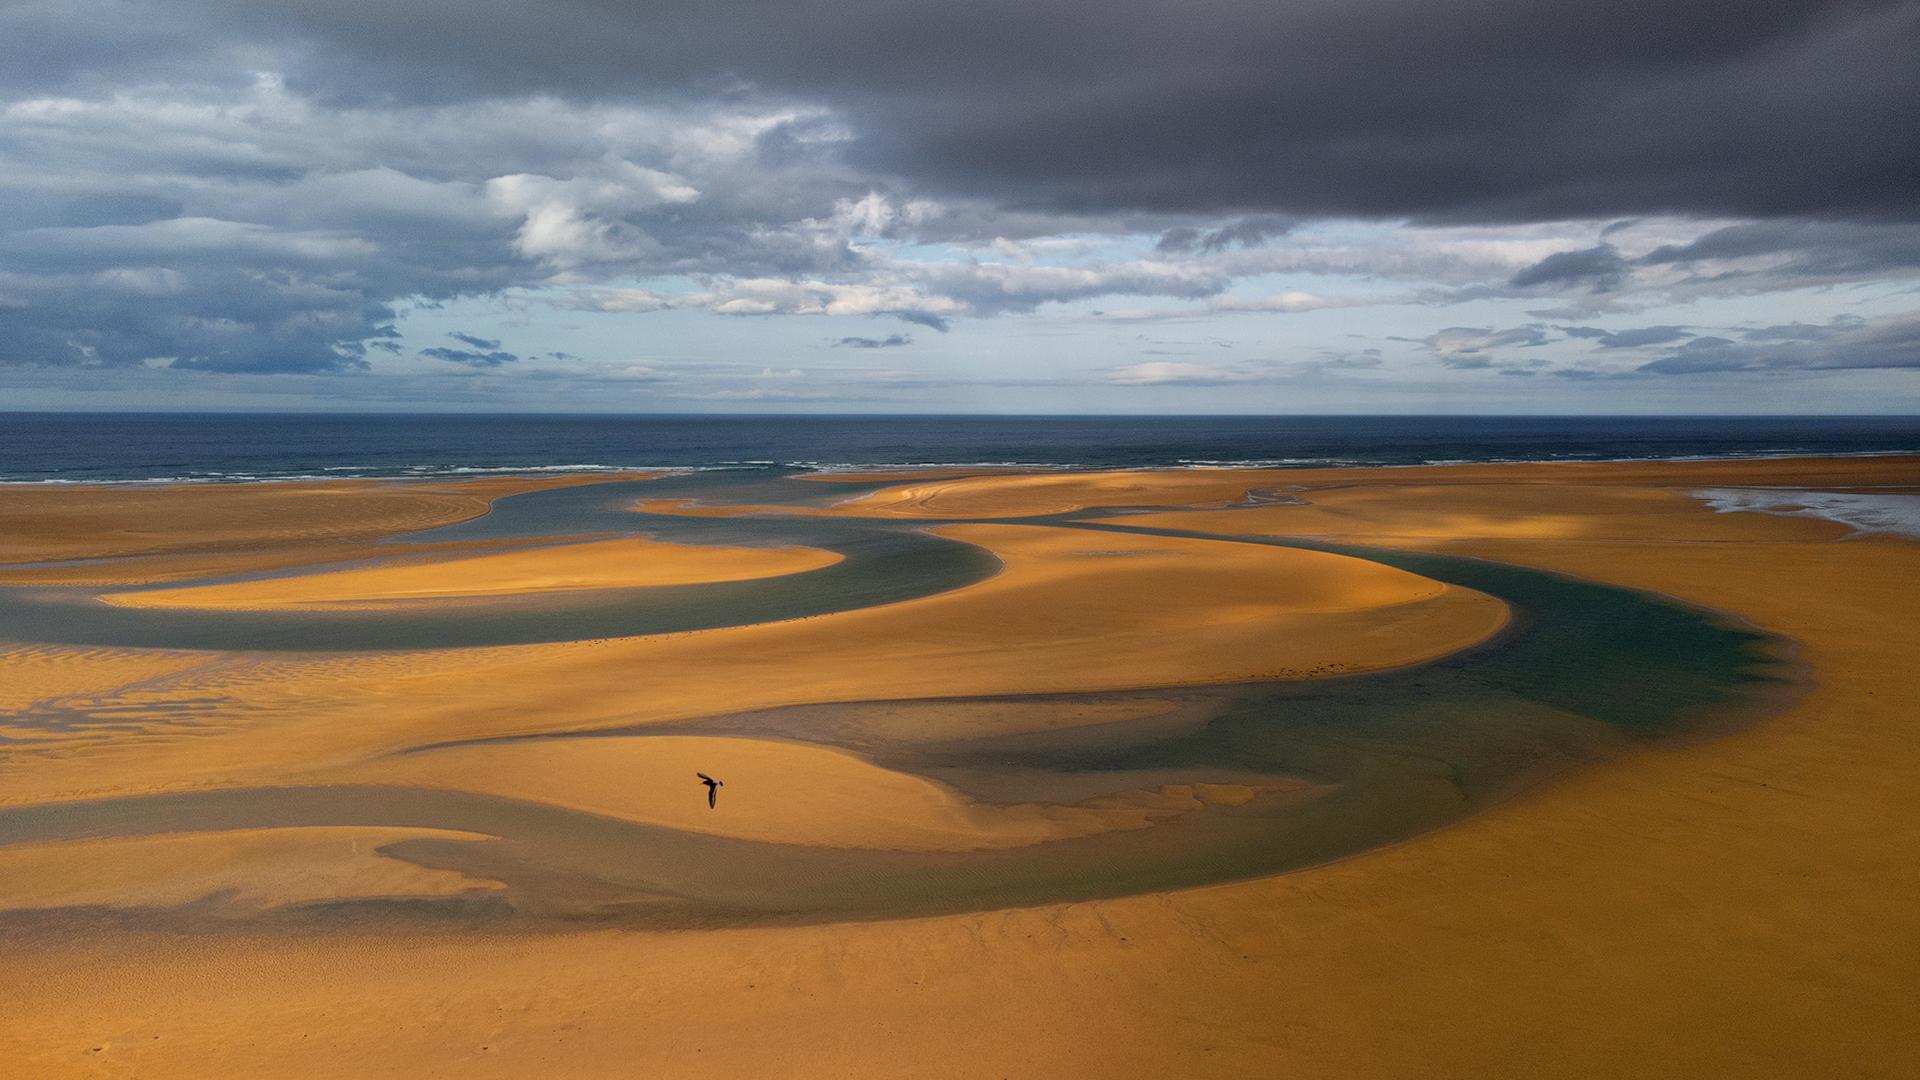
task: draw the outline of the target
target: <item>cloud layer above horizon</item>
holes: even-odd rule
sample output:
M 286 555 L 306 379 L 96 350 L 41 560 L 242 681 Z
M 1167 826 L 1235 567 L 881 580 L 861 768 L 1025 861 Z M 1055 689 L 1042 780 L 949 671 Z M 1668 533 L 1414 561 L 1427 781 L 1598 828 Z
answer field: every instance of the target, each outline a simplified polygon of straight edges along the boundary
M 82 0 L 0 4 L 0 375 L 16 407 L 786 409 L 822 411 L 1912 411 L 1920 337 L 1920 0 L 1870 2 L 1399 0 L 1084 4 L 1067 0 L 918 5 L 851 0 L 614 5 L 601 0 L 384 2 Z

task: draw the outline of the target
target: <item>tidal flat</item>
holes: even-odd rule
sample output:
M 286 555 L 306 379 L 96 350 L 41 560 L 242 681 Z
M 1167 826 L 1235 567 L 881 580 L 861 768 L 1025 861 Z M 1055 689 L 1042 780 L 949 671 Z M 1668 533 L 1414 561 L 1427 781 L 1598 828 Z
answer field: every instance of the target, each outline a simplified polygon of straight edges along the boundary
M 453 1065 L 480 1075 L 622 1076 L 699 1064 L 728 1074 L 1181 1075 L 1205 1066 L 1343 1076 L 1516 1075 L 1568 1056 L 1661 1076 L 1844 1052 L 1866 1072 L 1895 1059 L 1916 1021 L 1896 988 L 1916 972 L 1907 860 L 1920 820 L 1896 791 L 1912 769 L 1914 540 L 1802 515 L 1719 508 L 1695 493 L 1743 486 L 1911 496 L 1920 464 L 1888 459 L 757 478 L 672 474 L 580 484 L 344 484 L 0 491 L 11 544 L 1 568 L 0 901 L 11 1058 L 46 1076 L 88 1075 L 117 1061 L 139 1075 L 411 1075 Z M 1010 1038 L 980 1049 L 971 1034 L 990 1021 Z M 696 771 L 725 780 L 711 807 Z

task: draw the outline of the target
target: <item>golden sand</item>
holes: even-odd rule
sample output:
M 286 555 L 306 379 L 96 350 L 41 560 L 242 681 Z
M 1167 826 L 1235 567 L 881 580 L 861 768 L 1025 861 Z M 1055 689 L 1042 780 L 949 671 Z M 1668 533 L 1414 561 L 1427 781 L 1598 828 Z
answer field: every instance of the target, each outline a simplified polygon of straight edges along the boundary
M 816 569 L 842 561 L 843 556 L 813 548 L 786 547 L 772 549 L 703 547 L 624 539 L 517 549 L 501 553 L 461 557 L 393 558 L 368 567 L 249 582 L 101 595 L 101 601 L 124 607 L 260 610 L 312 608 L 352 609 L 399 601 L 476 597 L 746 580 Z
M 334 782 L 338 770 L 390 752 L 443 741 L 620 726 L 811 702 L 1043 693 L 1305 677 L 1413 664 L 1482 641 L 1506 623 L 1506 606 L 1493 598 L 1366 561 L 1321 553 L 1214 540 L 1104 535 L 1051 527 L 981 524 L 943 527 L 942 534 L 987 547 L 1002 559 L 1004 571 L 976 585 L 918 600 L 794 621 L 636 639 L 394 654 L 238 656 L 220 667 L 188 672 L 178 684 L 151 681 L 108 703 L 153 710 L 172 698 L 219 701 L 219 726 L 148 731 L 140 740 L 107 741 L 76 736 L 0 763 L 0 804 L 195 787 Z M 0 674 L 14 654 L 0 651 Z
M 205 665 L 213 654 L 176 651 L 40 646 L 15 647 L 0 651 L 0 668 L 7 676 L 0 680 L 0 709 L 15 712 L 77 696 L 111 695 L 156 678 L 175 674 Z
M 1011 517 L 1063 513 L 1094 506 L 1230 506 L 1249 502 L 1248 491 L 1263 492 L 1268 499 L 1358 486 L 1410 490 L 1440 486 L 1462 492 L 1481 486 L 1528 485 L 1540 498 L 1567 500 L 1575 493 L 1597 487 L 1685 490 L 1724 486 L 1801 487 L 1832 489 L 1919 490 L 1914 457 L 1748 461 L 1565 463 L 1303 470 L 1199 469 L 1168 472 L 1056 473 L 1019 476 L 983 476 L 900 485 L 841 502 L 835 512 L 908 517 Z
M 0 570 L 0 584 L 131 584 L 216 576 L 391 555 L 370 544 L 398 534 L 453 524 L 485 514 L 493 499 L 523 492 L 617 479 L 646 479 L 645 473 L 413 483 L 368 480 L 179 486 L 76 486 L 0 485 L 0 565 L 88 561 L 78 566 L 11 566 Z M 460 544 L 424 550 L 472 550 L 493 544 Z
M 666 933 L 599 930 L 535 937 L 426 936 L 371 940 L 120 932 L 67 941 L 21 940 L 0 958 L 0 1059 L 32 1077 L 416 1076 L 619 1078 L 689 1072 L 718 1077 L 1179 1077 L 1219 1073 L 1302 1078 L 1908 1076 L 1920 1047 L 1920 801 L 1915 800 L 1920 545 L 1793 518 L 1715 513 L 1675 491 L 1707 485 L 1920 488 L 1912 458 L 1832 461 L 1297 471 L 1255 486 L 1296 485 L 1309 504 L 1192 514 L 1182 527 L 1253 533 L 1298 528 L 1303 510 L 1325 534 L 1500 559 L 1672 595 L 1735 613 L 1798 641 L 1817 686 L 1787 712 L 1729 738 L 1632 754 L 1570 775 L 1450 828 L 1320 868 L 1248 883 L 1108 901 L 896 922 Z M 971 526 L 999 545 L 1008 573 L 972 589 L 868 612 L 635 643 L 483 651 L 475 658 L 297 661 L 206 675 L 251 727 L 210 738 L 233 752 L 148 746 L 158 776 L 248 779 L 286 745 L 315 768 L 364 766 L 373 747 L 428 740 L 466 723 L 482 730 L 617 718 L 608 684 L 700 665 L 735 703 L 928 694 L 1056 681 L 1069 645 L 1024 668 L 1023 651 L 1076 616 L 1051 610 L 1077 581 L 1093 612 L 1176 557 L 1081 558 L 1048 530 Z M 109 746 L 77 747 L 0 774 L 0 792 L 55 791 L 65 782 L 148 783 Z M 1053 597 L 1020 646 L 1002 650 L 946 627 L 1023 609 L 985 587 L 1024 575 Z M 1097 483 L 1077 491 L 970 492 L 971 506 L 994 512 L 1113 501 Z M 1136 473 L 1117 481 L 1141 507 L 1215 501 L 1184 474 L 1157 493 Z M 768 689 L 699 641 L 774 650 Z M 1127 677 L 1156 656 L 1144 643 L 1084 672 L 1089 681 Z M 625 715 L 674 715 L 696 695 L 670 679 L 662 702 L 631 702 Z M 551 681 L 491 712 L 481 703 L 527 679 Z M 955 673 L 924 672 L 938 647 L 957 652 Z M 1238 642 L 1242 671 L 1261 653 L 1256 633 Z M 844 648 L 852 659 L 845 675 L 815 669 Z M 1210 669 L 1190 655 L 1150 674 Z M 1168 576 L 1148 596 L 1175 595 Z
M 1298 492 L 1299 505 L 1145 515 L 1132 519 L 1139 524 L 1233 535 L 1268 534 L 1351 540 L 1441 540 L 1498 538 L 1549 540 L 1629 540 L 1654 534 L 1669 542 L 1810 541 L 1838 539 L 1853 531 L 1843 524 L 1818 519 L 1745 513 L 1701 514 L 1701 502 L 1684 489 L 1477 484 L 1446 486 L 1358 486 Z
M 761 513 L 908 518 L 1017 518 L 1068 513 L 1093 507 L 1193 507 L 1210 509 L 1263 504 L 1352 487 L 1392 489 L 1416 500 L 1415 489 L 1432 488 L 1424 506 L 1407 505 L 1403 511 L 1431 527 L 1425 514 L 1436 509 L 1445 515 L 1449 493 L 1472 497 L 1474 488 L 1526 485 L 1533 495 L 1518 491 L 1509 510 L 1497 511 L 1520 519 L 1558 517 L 1546 504 L 1528 506 L 1527 498 L 1558 499 L 1575 518 L 1586 516 L 1580 494 L 1595 487 L 1641 488 L 1642 511 L 1660 514 L 1658 503 L 1671 498 L 1687 505 L 1686 491 L 1706 487 L 1743 486 L 1920 491 L 1911 457 L 1677 462 L 1563 463 L 1303 470 L 1219 469 L 1119 472 L 1054 472 L 1013 475 L 990 472 L 939 470 L 897 476 L 927 482 L 905 483 L 845 499 L 826 509 L 799 507 L 709 506 L 683 500 L 644 500 L 635 507 L 655 513 L 715 516 Z M 816 481 L 889 479 L 889 474 L 818 474 L 801 478 Z M 1846 535 L 1829 524 L 1827 535 Z
M 1251 487 L 1272 479 L 1268 473 L 1249 474 L 1239 470 L 1195 470 L 1182 472 L 1063 473 L 1010 476 L 984 476 L 901 485 L 847 500 L 834 508 L 840 512 L 880 516 L 947 518 L 1036 516 L 1063 513 L 1091 506 L 1187 505 L 1237 500 Z
M 502 888 L 500 883 L 418 866 L 379 854 L 379 847 L 410 839 L 482 840 L 480 834 L 432 829 L 360 827 L 303 827 L 139 836 L 0 846 L 0 910 L 90 905 L 163 908 L 213 898 L 226 908 L 259 909 L 346 898 L 443 896 Z
M 153 584 L 358 562 L 371 558 L 392 557 L 395 553 L 391 545 L 368 542 L 335 543 L 321 542 L 298 542 L 278 549 L 252 552 L 114 557 L 70 563 L 31 563 L 0 568 L 0 585 L 97 587 Z M 407 545 L 407 555 L 467 554 L 514 546 L 522 542 L 479 541 L 471 542 Z

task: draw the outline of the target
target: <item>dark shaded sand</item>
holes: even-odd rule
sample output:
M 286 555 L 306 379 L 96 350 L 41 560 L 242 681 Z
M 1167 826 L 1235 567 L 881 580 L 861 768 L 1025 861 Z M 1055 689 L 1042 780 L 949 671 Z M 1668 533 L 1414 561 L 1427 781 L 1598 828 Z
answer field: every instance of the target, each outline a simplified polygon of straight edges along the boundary
M 1455 826 L 1328 866 L 1240 884 L 1105 901 L 916 920 L 775 928 L 489 936 L 455 924 L 446 933 L 281 935 L 89 921 L 85 933 L 63 933 L 57 912 L 12 927 L 0 958 L 0 1059 L 21 1076 L 655 1076 L 1176 1077 L 1216 1073 L 1295 1077 L 1906 1076 L 1920 1050 L 1920 822 L 1915 613 L 1920 604 L 1920 545 L 1817 521 L 1749 513 L 1717 514 L 1679 493 L 1698 485 L 1914 488 L 1920 476 L 1911 458 L 1858 460 L 1290 472 L 1283 479 L 1310 505 L 1174 514 L 1157 525 L 1231 533 L 1298 531 L 1503 560 L 1659 592 L 1738 614 L 1797 641 L 1818 685 L 1783 714 L 1711 742 L 1641 751 L 1567 775 Z M 189 659 L 139 651 L 75 650 L 32 661 L 75 684 L 143 678 Z M 1234 501 L 1180 475 L 1156 492 L 1147 473 L 1088 490 L 1100 506 L 1122 485 L 1136 507 Z M 78 744 L 5 777 L 133 775 Z M 1005 503 L 970 490 L 968 513 L 1037 513 L 1083 496 L 1017 488 Z M 376 683 L 392 702 L 433 712 L 401 691 L 453 685 L 440 677 Z M 377 724 L 341 714 L 341 745 L 378 745 Z

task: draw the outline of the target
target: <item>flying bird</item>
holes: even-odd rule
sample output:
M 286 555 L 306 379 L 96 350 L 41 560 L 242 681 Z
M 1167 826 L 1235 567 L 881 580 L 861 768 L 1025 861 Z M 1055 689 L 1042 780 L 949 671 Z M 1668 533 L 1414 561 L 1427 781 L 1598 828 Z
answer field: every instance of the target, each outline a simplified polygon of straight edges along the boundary
M 717 787 L 723 786 L 723 782 L 718 781 L 703 773 L 695 772 L 707 789 L 710 809 L 715 807 L 717 799 Z

